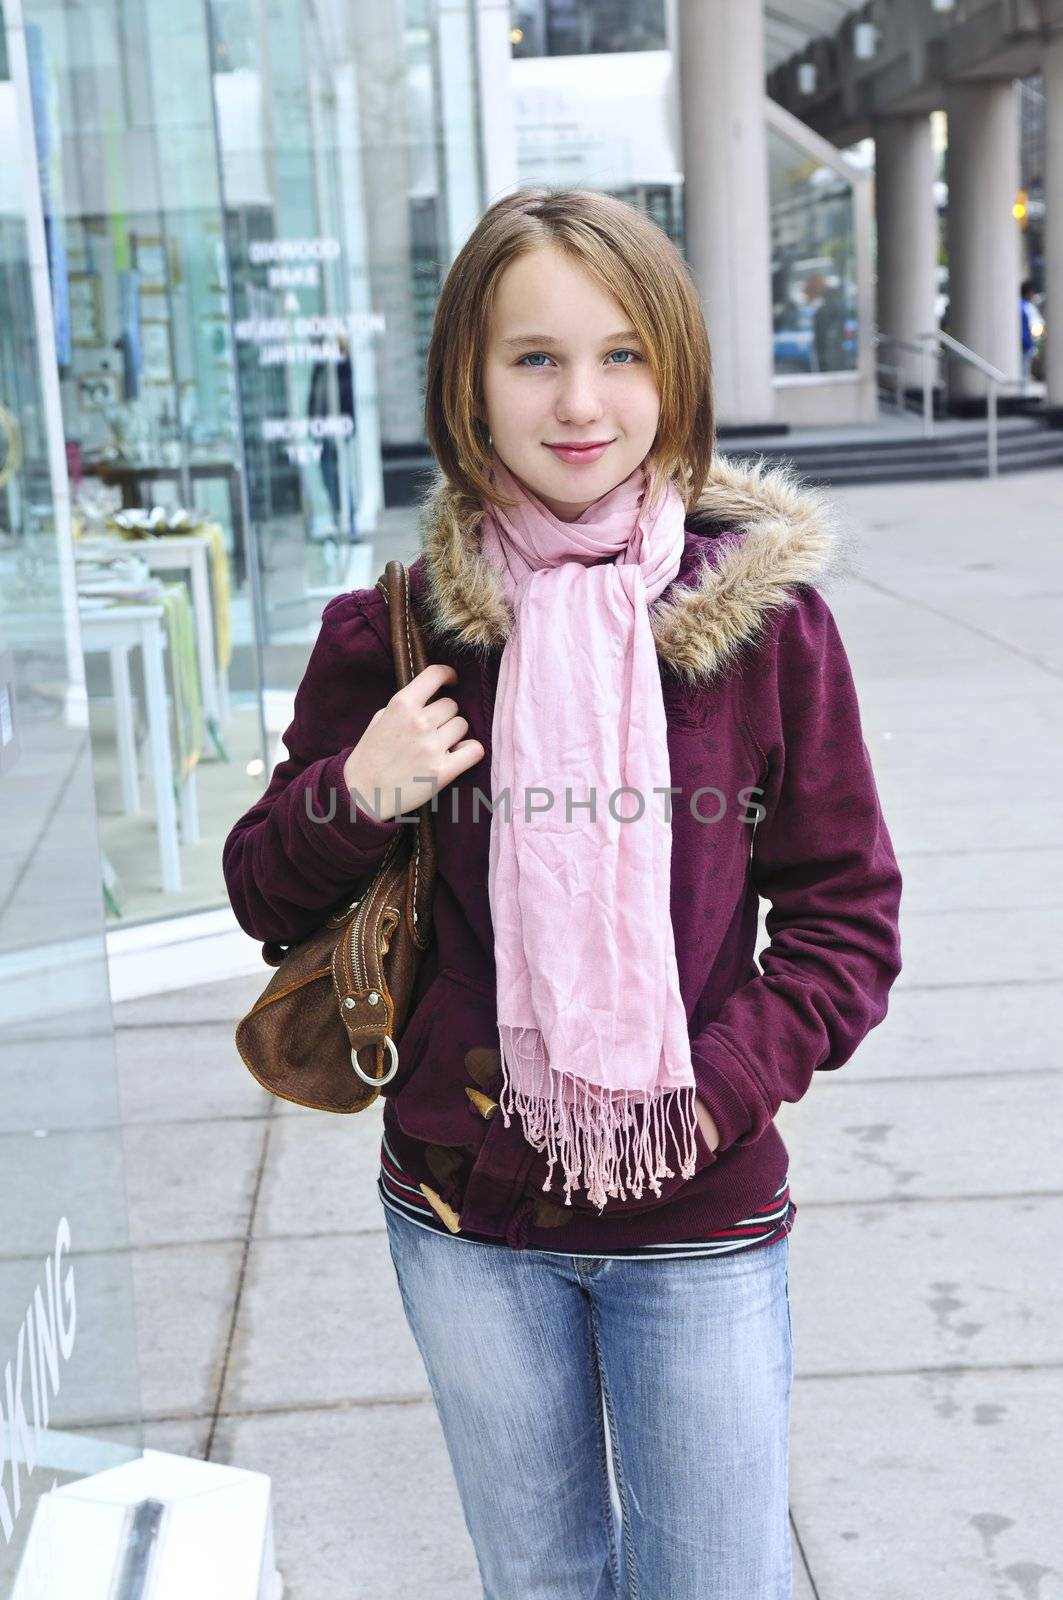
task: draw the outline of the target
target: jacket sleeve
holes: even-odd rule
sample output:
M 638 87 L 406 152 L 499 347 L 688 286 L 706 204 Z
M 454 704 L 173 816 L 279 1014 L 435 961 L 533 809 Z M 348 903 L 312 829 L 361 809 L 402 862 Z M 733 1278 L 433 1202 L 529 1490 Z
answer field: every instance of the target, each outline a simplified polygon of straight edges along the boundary
M 831 611 L 819 592 L 803 584 L 774 629 L 773 639 L 746 683 L 747 724 L 768 775 L 759 801 L 766 811 L 753 830 L 750 868 L 759 895 L 771 903 L 765 922 L 770 941 L 760 954 L 760 973 L 740 986 L 691 1043 L 697 1091 L 721 1132 L 717 1155 L 730 1145 L 759 1140 L 784 1100 L 795 1103 L 808 1091 L 815 1070 L 836 1070 L 848 1060 L 866 1034 L 886 1016 L 888 992 L 900 971 L 899 911 L 902 881 L 883 815 L 862 727 L 851 667 Z
M 366 615 L 364 598 L 356 591 L 335 597 L 324 608 L 320 631 L 295 697 L 294 718 L 283 737 L 289 757 L 277 764 L 265 793 L 232 827 L 223 846 L 223 876 L 237 923 L 254 939 L 290 944 L 310 934 L 344 895 L 372 877 L 399 827 L 406 825 L 393 818 L 382 822 L 353 804 L 343 774 L 344 763 L 376 712 L 396 690 L 392 656 Z

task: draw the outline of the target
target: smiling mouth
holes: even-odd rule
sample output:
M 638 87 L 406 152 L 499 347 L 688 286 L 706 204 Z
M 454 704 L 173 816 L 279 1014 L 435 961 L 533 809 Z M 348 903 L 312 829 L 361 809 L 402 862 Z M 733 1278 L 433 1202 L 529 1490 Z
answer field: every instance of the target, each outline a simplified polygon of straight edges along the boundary
M 594 443 L 576 445 L 554 444 L 547 444 L 546 448 L 550 449 L 557 459 L 570 466 L 588 465 L 597 463 L 614 441 L 607 440 Z

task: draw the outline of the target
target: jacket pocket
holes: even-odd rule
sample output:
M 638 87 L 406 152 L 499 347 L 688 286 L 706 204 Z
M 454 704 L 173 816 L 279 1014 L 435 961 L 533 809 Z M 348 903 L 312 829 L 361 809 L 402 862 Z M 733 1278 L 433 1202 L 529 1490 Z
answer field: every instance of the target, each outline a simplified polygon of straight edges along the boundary
M 456 970 L 442 967 L 410 1018 L 399 1045 L 400 1065 L 390 1096 L 399 1125 L 407 1136 L 431 1144 L 478 1150 L 487 1119 L 496 1114 L 501 1075 L 494 991 L 479 988 Z

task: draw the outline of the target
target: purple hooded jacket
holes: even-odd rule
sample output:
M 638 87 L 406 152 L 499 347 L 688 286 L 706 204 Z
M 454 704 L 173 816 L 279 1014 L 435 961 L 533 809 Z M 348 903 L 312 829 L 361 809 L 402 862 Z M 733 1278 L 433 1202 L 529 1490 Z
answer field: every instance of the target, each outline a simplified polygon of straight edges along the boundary
M 580 1187 L 565 1206 L 561 1173 L 544 1193 L 547 1160 L 496 1107 L 501 1084 L 488 878 L 491 724 L 499 661 L 513 617 L 468 516 L 440 474 L 422 509 L 422 554 L 410 568 L 411 596 L 431 660 L 453 665 L 458 679 L 445 687 L 487 753 L 438 795 L 434 940 L 421 965 L 411 1010 L 398 1041 L 399 1071 L 381 1093 L 386 1134 L 404 1169 L 454 1230 L 520 1247 L 592 1251 L 702 1238 L 766 1206 L 787 1174 L 787 1149 L 772 1119 L 783 1101 L 800 1101 L 817 1070 L 839 1069 L 882 1017 L 901 966 L 898 929 L 901 882 L 862 731 L 851 668 L 833 616 L 818 587 L 844 567 L 843 545 L 826 503 L 785 469 L 716 457 L 709 482 L 688 518 L 681 571 L 650 608 L 667 718 L 672 786 L 671 914 L 697 1090 L 721 1134 L 713 1152 L 698 1128 L 696 1171 L 597 1210 Z M 349 805 L 342 767 L 375 712 L 395 693 L 385 599 L 372 589 L 341 594 L 328 603 L 284 739 L 290 757 L 278 765 L 263 796 L 232 828 L 223 849 L 223 871 L 237 922 L 255 940 L 292 942 L 314 931 L 326 912 L 373 875 L 397 826 Z M 755 960 L 760 896 L 768 901 L 767 946 Z

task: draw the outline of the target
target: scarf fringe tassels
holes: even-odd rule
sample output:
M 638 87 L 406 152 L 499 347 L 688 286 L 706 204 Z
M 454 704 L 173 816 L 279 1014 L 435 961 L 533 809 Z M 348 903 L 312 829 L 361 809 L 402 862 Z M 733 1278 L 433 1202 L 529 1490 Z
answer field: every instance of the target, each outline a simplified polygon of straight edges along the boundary
M 610 1089 L 552 1069 L 546 1061 L 542 1038 L 537 1029 L 498 1026 L 504 1080 L 498 1101 L 507 1129 L 512 1114 L 519 1115 L 525 1137 L 534 1149 L 548 1152 L 549 1167 L 541 1189 L 548 1192 L 555 1165 L 560 1161 L 565 1177 L 565 1205 L 570 1207 L 572 1190 L 582 1177 L 589 1201 L 601 1212 L 610 1198 L 640 1199 L 647 1184 L 659 1198 L 661 1179 L 675 1176 L 666 1154 L 669 1137 L 684 1180 L 693 1176 L 697 1157 L 695 1088 L 694 1084 L 648 1095 L 642 1091 Z M 512 1063 L 528 1051 L 527 1035 L 532 1034 L 531 1053 L 541 1066 L 539 1080 L 548 1090 L 547 1094 L 514 1089 Z

